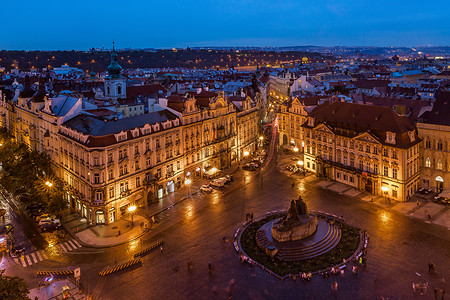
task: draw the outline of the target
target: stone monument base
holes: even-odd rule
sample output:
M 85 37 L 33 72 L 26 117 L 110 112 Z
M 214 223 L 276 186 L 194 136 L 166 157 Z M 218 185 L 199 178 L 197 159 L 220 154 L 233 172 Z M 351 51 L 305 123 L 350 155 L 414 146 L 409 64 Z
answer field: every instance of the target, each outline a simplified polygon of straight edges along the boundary
M 303 215 L 299 221 L 293 224 L 289 224 L 289 226 L 279 226 L 282 224 L 274 224 L 271 230 L 272 235 L 273 239 L 279 242 L 295 241 L 303 239 L 310 236 L 316 231 L 318 222 L 317 215 L 313 214 Z

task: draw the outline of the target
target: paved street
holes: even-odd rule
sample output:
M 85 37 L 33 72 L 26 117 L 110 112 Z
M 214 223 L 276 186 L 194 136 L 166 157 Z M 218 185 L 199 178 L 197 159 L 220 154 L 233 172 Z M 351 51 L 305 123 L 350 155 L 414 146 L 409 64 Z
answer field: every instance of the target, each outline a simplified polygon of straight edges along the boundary
M 57 269 L 69 266 L 81 266 L 81 283 L 97 299 L 129 299 L 131 294 L 136 299 L 227 299 L 231 289 L 232 299 L 332 299 L 330 285 L 333 279 L 339 283 L 337 299 L 379 299 L 383 296 L 392 299 L 413 299 L 412 282 L 430 282 L 429 290 L 423 299 L 434 299 L 433 287 L 441 287 L 440 278 L 450 279 L 450 232 L 445 228 L 401 213 L 388 205 L 384 206 L 362 200 L 360 195 L 352 196 L 348 193 L 323 189 L 322 181 L 310 175 L 288 175 L 278 169 L 275 157 L 262 172 L 240 171 L 232 183 L 209 194 L 198 193 L 158 215 L 155 226 L 141 238 L 124 245 L 102 249 L 79 247 L 67 252 L 56 251 L 51 258 L 22 268 L 10 260 L 5 263 L 9 272 L 22 276 L 33 286 L 41 280 L 35 276 L 35 270 Z M 245 213 L 253 212 L 256 218 L 271 210 L 286 208 L 292 198 L 297 197 L 300 192 L 310 208 L 344 216 L 347 222 L 367 230 L 370 237 L 367 267 L 357 278 L 346 272 L 345 276 L 328 279 L 314 277 L 310 283 L 288 280 L 283 283 L 263 270 L 256 270 L 256 276 L 252 278 L 250 267 L 239 263 L 238 255 L 233 250 L 231 240 L 236 230 L 245 220 Z M 98 276 L 98 272 L 107 266 L 113 266 L 131 259 L 134 253 L 159 239 L 164 239 L 163 254 L 158 248 L 143 257 L 143 264 L 102 277 Z M 435 262 L 438 266 L 438 275 L 428 275 L 428 262 Z M 208 273 L 208 261 L 212 262 L 213 272 Z M 192 263 L 192 270 L 188 271 L 188 263 Z

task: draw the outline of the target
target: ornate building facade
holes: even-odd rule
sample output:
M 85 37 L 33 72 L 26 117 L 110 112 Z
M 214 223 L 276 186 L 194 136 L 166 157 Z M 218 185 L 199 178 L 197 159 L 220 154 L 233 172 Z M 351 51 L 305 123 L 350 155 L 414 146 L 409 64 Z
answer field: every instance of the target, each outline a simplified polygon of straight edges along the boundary
M 303 126 L 305 137 L 304 167 L 320 176 L 343 183 L 363 191 L 376 195 L 381 195 L 399 201 L 405 201 L 420 187 L 419 152 L 419 146 L 420 140 L 413 124 L 409 119 L 397 115 L 392 109 L 384 107 L 363 105 L 341 102 L 320 105 L 310 114 Z
M 450 91 L 439 91 L 432 110 L 424 113 L 421 117 L 421 121 L 417 123 L 418 133 L 422 140 L 420 149 L 421 153 L 421 167 L 422 187 L 429 188 L 437 192 L 450 191 L 450 104 Z
M 255 152 L 259 135 L 258 124 L 260 101 L 249 97 L 228 97 L 221 93 L 194 94 L 183 97 L 176 95 L 160 100 L 153 112 L 121 119 L 96 116 L 85 111 L 83 99 L 69 96 L 47 97 L 43 81 L 38 91 L 32 90 L 28 83 L 22 92 L 12 100 L 2 99 L 0 107 L 1 113 L 0 124 L 13 134 L 17 140 L 25 142 L 31 149 L 49 154 L 57 175 L 65 183 L 65 198 L 70 208 L 86 219 L 90 225 L 109 224 L 126 215 L 129 205 L 146 207 L 149 202 L 156 201 L 183 186 L 203 177 L 218 175 L 220 170 L 231 166 L 244 157 L 244 153 Z M 105 79 L 105 96 L 103 101 L 116 101 L 126 96 L 125 79 L 120 74 L 121 69 L 116 60 L 117 56 L 113 51 L 111 64 L 108 68 L 109 74 Z

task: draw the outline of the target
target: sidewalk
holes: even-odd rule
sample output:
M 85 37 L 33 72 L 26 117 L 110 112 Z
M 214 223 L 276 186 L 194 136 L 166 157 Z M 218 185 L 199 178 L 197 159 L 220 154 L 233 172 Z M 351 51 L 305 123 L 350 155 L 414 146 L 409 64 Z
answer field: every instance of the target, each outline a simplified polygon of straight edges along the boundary
M 88 298 L 82 292 L 72 281 L 66 279 L 52 282 L 49 286 L 35 288 L 30 290 L 29 299 L 41 299 L 45 300 L 50 299 L 55 300 L 59 299 L 63 299 L 62 293 L 64 286 L 68 286 L 70 290 L 71 299 L 77 300 L 86 299 Z
M 379 206 L 390 209 L 402 214 L 419 219 L 427 223 L 431 223 L 442 226 L 450 230 L 450 208 L 444 205 L 435 203 L 430 200 L 426 200 L 421 197 L 412 196 L 409 202 L 400 202 L 380 196 L 361 191 L 345 184 L 328 180 L 323 178 L 316 177 L 315 174 L 310 174 L 305 177 L 298 174 L 294 174 L 286 169 L 286 166 L 294 162 L 293 158 L 299 155 L 295 155 L 281 154 L 278 161 L 278 167 L 280 171 L 291 177 L 303 178 L 304 181 L 315 185 L 323 189 L 325 189 Z M 419 205 L 417 205 L 417 200 L 419 200 Z

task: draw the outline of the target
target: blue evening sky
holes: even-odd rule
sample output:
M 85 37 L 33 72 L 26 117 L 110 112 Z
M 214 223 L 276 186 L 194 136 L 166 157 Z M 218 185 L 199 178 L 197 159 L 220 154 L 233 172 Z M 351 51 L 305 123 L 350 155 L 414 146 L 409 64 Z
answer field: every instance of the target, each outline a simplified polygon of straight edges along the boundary
M 409 0 L 262 0 L 199 0 L 195 1 L 179 0 L 154 1 L 136 0 L 121 1 L 115 0 L 78 0 L 72 1 L 50 0 L 32 0 L 10 1 L 3 0 L 0 5 L 3 17 L 0 33 L 0 49 L 53 50 L 77 49 L 84 50 L 93 47 L 111 47 L 111 41 L 115 38 L 117 47 L 156 48 L 198 46 L 291 46 L 295 45 L 350 46 L 385 46 L 450 45 L 450 0 L 425 1 Z

